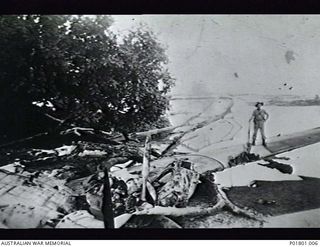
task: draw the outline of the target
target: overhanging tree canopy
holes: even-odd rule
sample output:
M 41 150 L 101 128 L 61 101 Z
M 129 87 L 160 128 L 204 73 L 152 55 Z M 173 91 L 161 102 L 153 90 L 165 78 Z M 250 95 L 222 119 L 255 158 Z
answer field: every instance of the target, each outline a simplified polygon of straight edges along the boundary
M 121 37 L 111 32 L 109 28 L 112 24 L 112 19 L 107 16 L 88 17 L 80 16 L 62 16 L 21 15 L 17 16 L 0 16 L 0 94 L 1 134 L 3 138 L 7 135 L 13 137 L 24 136 L 59 125 L 65 126 L 76 125 L 84 127 L 92 127 L 107 130 L 114 129 L 124 133 L 146 129 L 149 126 L 158 123 L 168 107 L 168 99 L 166 95 L 173 84 L 173 80 L 166 68 L 167 58 L 165 54 L 165 50 L 156 39 L 152 32 L 144 28 L 138 28 Z

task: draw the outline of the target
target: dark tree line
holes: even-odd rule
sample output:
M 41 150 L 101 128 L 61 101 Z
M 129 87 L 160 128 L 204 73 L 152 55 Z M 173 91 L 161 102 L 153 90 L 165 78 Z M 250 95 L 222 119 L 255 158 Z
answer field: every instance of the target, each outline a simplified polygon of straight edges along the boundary
M 164 114 L 169 105 L 167 95 L 174 82 L 166 68 L 167 58 L 165 54 L 165 50 L 157 40 L 153 33 L 145 28 L 138 28 L 125 35 L 117 35 L 109 30 L 113 22 L 109 16 L 73 16 L 19 15 L 17 16 L 0 16 L 0 134 L 3 142 L 8 140 L 22 137 L 56 128 L 66 128 L 72 126 L 90 127 L 108 131 L 112 129 L 125 134 L 131 132 L 143 130 L 151 127 L 161 127 L 164 123 Z

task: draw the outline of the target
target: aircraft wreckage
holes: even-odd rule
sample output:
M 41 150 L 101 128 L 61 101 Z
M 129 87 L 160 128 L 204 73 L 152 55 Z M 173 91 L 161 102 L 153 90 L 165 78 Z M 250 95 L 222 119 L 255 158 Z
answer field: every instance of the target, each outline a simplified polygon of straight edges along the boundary
M 179 126 L 137 133 L 131 136 L 132 141 L 124 142 L 108 133 L 86 128 L 75 128 L 60 132 L 61 137 L 72 136 L 68 145 L 47 149 L 33 147 L 14 149 L 10 146 L 2 148 L 2 156 L 7 158 L 1 162 L 8 164 L 0 168 L 0 228 L 101 228 L 108 227 L 113 228 L 128 227 L 177 228 L 184 227 L 182 219 L 216 214 L 222 211 L 228 211 L 256 222 L 256 226 L 263 226 L 264 216 L 253 209 L 239 206 L 230 201 L 224 188 L 215 183 L 215 173 L 231 167 L 244 164 L 256 160 L 268 160 L 278 154 L 315 143 L 320 142 L 320 128 L 313 129 L 285 136 L 270 138 L 267 148 L 259 145 L 250 150 L 245 145 L 237 145 L 225 150 L 218 160 L 213 157 L 199 153 L 179 153 L 174 150 L 185 134 L 202 127 L 205 123 L 192 124 L 190 119 Z M 100 138 L 99 142 L 94 142 L 96 135 Z M 210 120 L 217 121 L 223 115 Z

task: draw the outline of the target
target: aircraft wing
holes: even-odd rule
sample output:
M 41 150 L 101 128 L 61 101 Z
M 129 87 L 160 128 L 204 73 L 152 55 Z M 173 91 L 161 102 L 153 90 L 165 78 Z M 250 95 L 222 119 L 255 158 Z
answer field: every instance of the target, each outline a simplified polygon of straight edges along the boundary
M 308 130 L 294 133 L 285 135 L 284 136 L 276 137 L 271 138 L 267 145 L 266 149 L 270 152 L 270 155 L 273 155 L 291 151 L 291 150 L 303 147 L 320 142 L 320 127 L 316 128 L 315 128 Z
M 290 151 L 296 149 L 320 142 L 320 127 L 315 128 L 299 132 L 297 132 L 280 136 L 271 137 L 267 139 L 267 148 L 260 144 L 251 147 L 250 153 L 257 155 L 259 155 L 260 159 L 266 158 L 272 156 Z M 246 146 L 243 142 L 243 144 L 232 145 L 215 149 L 207 150 L 204 152 L 199 152 L 200 154 L 215 158 L 221 162 L 228 169 L 228 162 L 232 159 L 238 156 L 242 153 L 246 151 Z
M 31 228 L 44 227 L 48 221 L 56 219 L 62 215 L 60 211 L 62 210 L 67 212 L 72 210 L 72 205 L 69 200 L 72 195 L 72 191 L 62 184 L 54 184 L 55 180 L 48 177 L 40 177 L 33 182 L 28 182 L 29 178 L 23 175 L 17 174 L 0 169 L 0 221 L 4 225 L 0 225 L 0 228 Z

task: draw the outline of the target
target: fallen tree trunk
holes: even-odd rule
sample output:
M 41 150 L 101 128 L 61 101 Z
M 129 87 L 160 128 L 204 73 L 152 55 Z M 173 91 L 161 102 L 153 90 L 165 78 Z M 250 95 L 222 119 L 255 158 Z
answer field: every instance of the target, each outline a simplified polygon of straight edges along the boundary
M 196 216 L 200 216 L 214 214 L 218 212 L 224 207 L 224 203 L 220 202 L 213 207 L 204 208 L 198 207 L 189 207 L 183 208 L 169 207 L 165 207 L 157 206 L 153 208 L 147 209 L 140 211 L 135 212 L 134 214 L 137 215 L 161 215 L 178 217 L 183 216 L 190 216 L 188 217 Z
M 263 217 L 247 210 L 242 209 L 236 206 L 228 201 L 223 200 L 219 200 L 219 201 L 215 206 L 211 207 L 204 208 L 200 207 L 188 207 L 184 208 L 168 207 L 164 207 L 156 206 L 156 207 L 135 212 L 134 215 L 162 215 L 176 217 L 186 216 L 189 217 L 196 217 L 201 216 L 212 215 L 216 214 L 220 212 L 224 209 L 230 211 L 235 214 L 241 215 L 250 219 L 256 220 L 262 224 L 264 221 Z
M 13 145 L 20 143 L 21 143 L 32 140 L 39 137 L 45 136 L 49 134 L 48 132 L 42 132 L 44 133 L 39 133 L 35 135 L 28 137 L 16 140 L 6 143 L 0 145 L 0 149 L 1 148 Z
M 195 131 L 209 124 L 213 123 L 222 119 L 224 119 L 225 116 L 230 113 L 230 109 L 231 109 L 233 105 L 233 101 L 224 112 L 214 117 L 195 124 L 189 129 L 185 131 L 173 140 L 161 154 L 161 157 L 165 156 L 166 154 L 170 152 L 182 143 L 182 138 L 187 134 Z M 196 116 L 192 117 L 194 118 L 199 116 L 203 113 L 201 113 Z M 189 119 L 188 123 L 190 121 Z
M 217 203 L 212 207 L 187 207 L 183 208 L 171 207 L 166 207 L 156 206 L 152 208 L 141 210 L 143 211 L 137 211 L 133 214 L 138 215 L 161 215 L 177 217 L 185 216 L 189 217 L 193 217 L 217 214 L 223 210 L 226 210 L 238 215 L 241 215 L 250 219 L 257 221 L 261 224 L 264 222 L 264 216 L 258 213 L 253 210 L 249 210 L 243 209 L 235 205 L 230 201 L 225 193 L 218 186 L 214 185 L 214 189 L 217 193 Z
M 224 204 L 224 208 L 225 208 L 236 214 L 245 216 L 245 217 L 256 220 L 257 221 L 264 222 L 263 215 L 253 210 L 249 210 L 243 209 L 237 206 L 230 201 L 224 191 L 217 186 L 216 186 L 219 197 L 219 201 L 222 201 Z
M 147 131 L 133 133 L 130 135 L 135 136 L 150 136 L 167 132 L 172 132 L 176 129 L 180 127 L 181 127 L 185 126 L 189 124 L 189 122 L 198 117 L 202 114 L 200 113 L 198 114 L 193 116 L 188 119 L 183 123 L 179 125 L 175 126 L 165 127 L 166 128 L 155 129 Z

